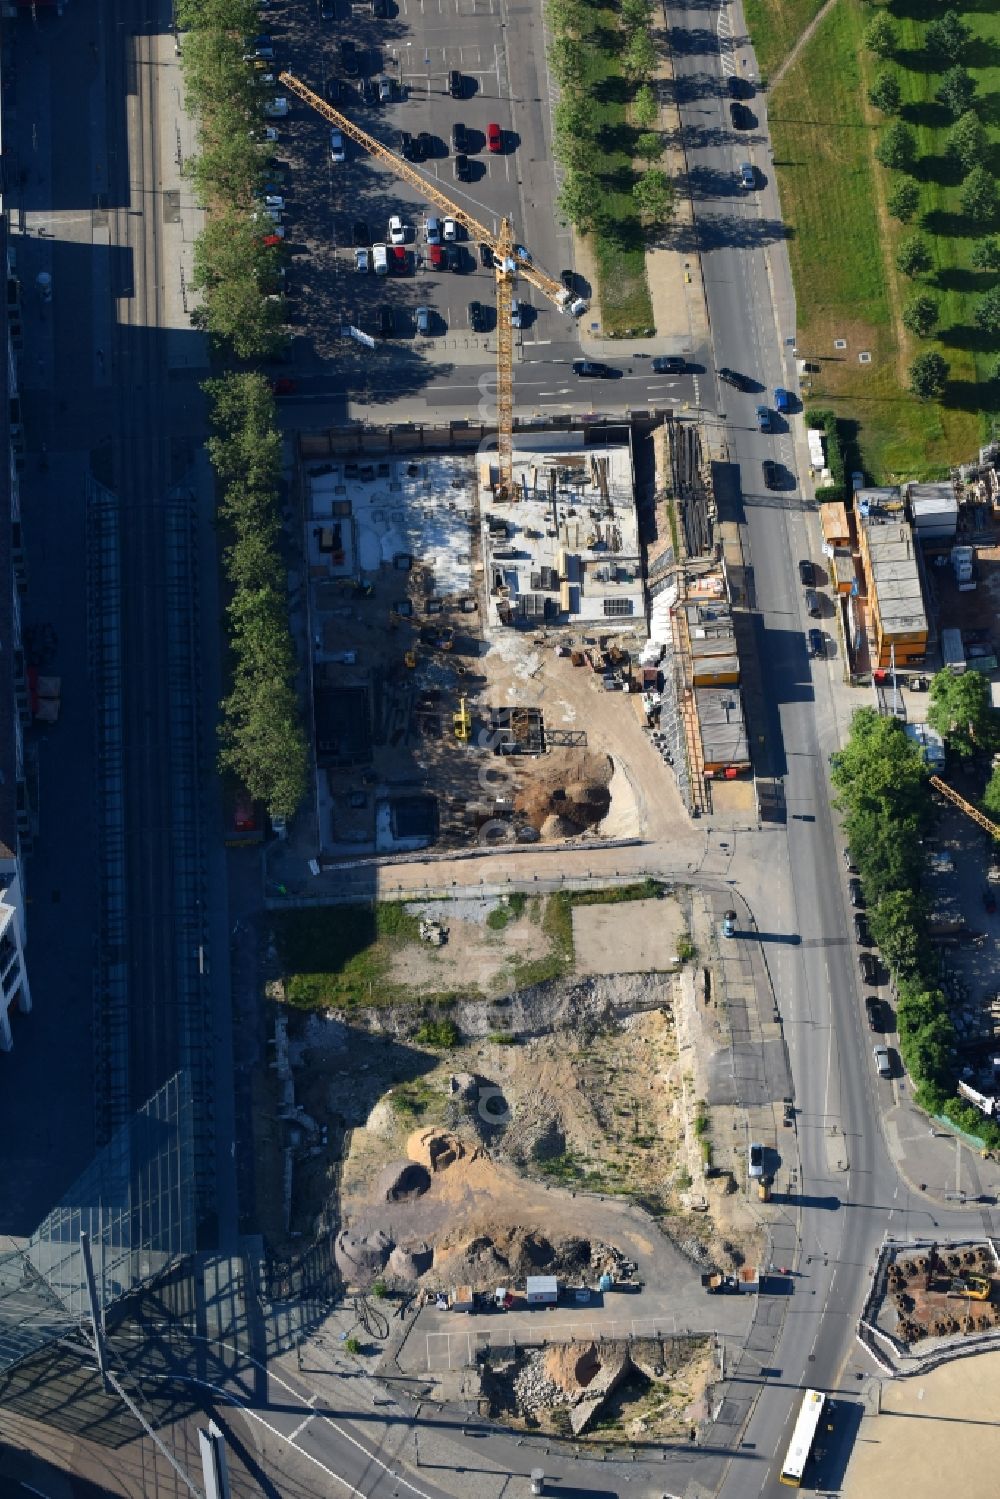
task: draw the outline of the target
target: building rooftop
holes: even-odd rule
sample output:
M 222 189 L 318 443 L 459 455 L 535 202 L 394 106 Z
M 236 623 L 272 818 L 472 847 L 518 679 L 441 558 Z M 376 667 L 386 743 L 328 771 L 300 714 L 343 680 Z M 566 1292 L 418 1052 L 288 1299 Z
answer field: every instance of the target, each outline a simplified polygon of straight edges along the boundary
M 718 766 L 737 766 L 749 764 L 748 743 L 743 712 L 741 691 L 737 685 L 721 687 L 696 687 L 693 692 L 701 737 L 704 763 L 707 769 Z
M 884 636 L 927 634 L 928 624 L 921 584 L 916 544 L 909 523 L 878 514 L 860 517 L 870 563 L 871 576 L 878 602 L 878 612 Z
M 586 444 L 583 433 L 523 434 L 515 443 L 513 467 L 517 502 L 497 503 L 492 488 L 497 466 L 488 459 L 479 459 L 479 492 L 483 556 L 488 586 L 487 630 L 522 625 L 589 625 L 603 629 L 644 627 L 644 593 L 630 445 L 626 442 L 611 446 Z

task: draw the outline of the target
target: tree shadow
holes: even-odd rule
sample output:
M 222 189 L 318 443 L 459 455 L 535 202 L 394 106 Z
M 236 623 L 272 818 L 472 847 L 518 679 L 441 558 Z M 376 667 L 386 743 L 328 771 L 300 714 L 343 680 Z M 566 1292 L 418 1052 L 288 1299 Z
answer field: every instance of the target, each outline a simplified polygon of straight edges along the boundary
M 907 124 L 930 129 L 946 129 L 954 120 L 949 110 L 943 105 L 935 101 L 921 101 L 904 104 L 900 110 L 900 116 Z
M 976 111 L 985 125 L 1000 125 L 1000 92 L 981 96 L 977 101 Z
M 932 55 L 925 49 L 898 48 L 893 54 L 891 60 L 909 71 L 926 74 L 943 73 L 950 64 Z
M 713 29 L 697 27 L 690 28 L 674 25 L 669 28 L 669 46 L 675 56 L 694 55 L 700 53 L 718 55 L 720 49 L 718 35 Z
M 619 76 L 611 76 L 603 79 L 593 86 L 591 91 L 594 98 L 600 103 L 628 104 L 632 96 L 631 85 L 623 78 Z
M 795 236 L 795 230 L 780 220 L 765 218 L 737 218 L 730 213 L 723 212 L 716 214 L 702 214 L 695 222 L 687 224 L 672 224 L 664 237 L 676 253 L 686 254 L 703 253 L 722 248 L 755 248 L 782 240 L 789 241 Z
M 639 133 L 633 126 L 624 122 L 602 124 L 598 130 L 595 138 L 600 151 L 608 155 L 622 154 L 632 157 L 636 138 Z
M 972 324 L 954 324 L 946 328 L 937 330 L 936 337 L 941 343 L 952 347 L 980 353 L 997 348 L 1000 343 L 1000 335 L 987 332 Z
M 691 167 L 686 173 L 680 173 L 676 179 L 677 190 L 682 195 L 686 192 L 692 199 L 701 200 L 724 197 L 729 198 L 750 197 L 749 193 L 741 187 L 738 176 L 733 172 L 725 169 L 703 165 Z
M 978 237 L 987 234 L 990 230 L 990 224 L 977 223 L 963 214 L 944 210 L 929 210 L 923 217 L 923 223 L 929 233 L 948 238 L 962 238 L 972 236 Z
M 939 270 L 934 279 L 934 284 L 943 291 L 953 291 L 965 294 L 981 293 L 994 283 L 997 273 L 978 271 L 963 267 L 944 267 Z
M 921 156 L 915 164 L 912 174 L 916 180 L 934 182 L 944 186 L 958 186 L 963 179 L 961 164 L 953 157 L 944 153 Z
M 988 388 L 983 382 L 971 380 L 950 380 L 940 400 L 942 405 L 955 409 L 973 412 L 983 412 L 985 392 Z

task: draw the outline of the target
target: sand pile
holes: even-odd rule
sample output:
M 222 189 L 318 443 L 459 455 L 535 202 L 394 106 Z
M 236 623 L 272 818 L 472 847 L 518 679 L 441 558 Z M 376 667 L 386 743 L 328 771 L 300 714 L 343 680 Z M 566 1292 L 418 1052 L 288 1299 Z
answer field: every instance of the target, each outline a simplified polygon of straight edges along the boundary
M 392 1202 L 410 1201 L 427 1191 L 431 1183 L 431 1176 L 427 1168 L 415 1160 L 393 1162 L 386 1166 L 379 1175 L 375 1188 L 376 1195 L 383 1201 Z
M 571 1343 L 552 1346 L 546 1350 L 543 1365 L 546 1376 L 555 1384 L 571 1395 L 587 1389 L 603 1366 L 594 1343 L 579 1344 Z
M 444 1170 L 466 1156 L 465 1146 L 456 1136 L 447 1131 L 436 1129 L 417 1130 L 408 1137 L 406 1148 L 408 1159 L 421 1165 L 432 1174 Z
M 609 785 L 613 772 L 613 763 L 608 756 L 588 754 L 570 759 L 555 755 L 547 759 L 542 767 L 533 767 L 530 776 L 514 798 L 515 811 L 545 837 L 571 837 L 593 828 L 607 816 L 611 803 Z

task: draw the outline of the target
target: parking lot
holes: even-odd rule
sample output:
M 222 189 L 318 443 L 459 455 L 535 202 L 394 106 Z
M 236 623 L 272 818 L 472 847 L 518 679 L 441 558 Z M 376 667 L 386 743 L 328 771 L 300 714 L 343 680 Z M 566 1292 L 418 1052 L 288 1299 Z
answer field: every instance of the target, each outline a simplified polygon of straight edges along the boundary
M 513 217 L 518 237 L 556 274 L 569 265 L 570 237 L 558 238 L 551 207 L 555 192 L 549 159 L 549 100 L 534 57 L 514 65 L 531 71 L 523 78 L 509 77 L 500 0 L 386 0 L 384 18 L 373 15 L 371 6 L 271 5 L 266 14 L 278 69 L 287 68 L 382 143 L 399 152 L 404 130 L 412 141 L 414 170 L 436 179 L 448 196 L 493 228 L 505 214 Z M 390 362 L 398 379 L 400 358 L 411 362 L 415 384 L 443 365 L 489 363 L 494 348 L 493 273 L 461 232 L 441 253 L 427 241 L 426 220 L 431 209 L 416 186 L 398 179 L 347 138 L 343 162 L 332 159 L 329 125 L 292 94 L 288 116 L 278 121 L 278 156 L 286 163 L 284 220 L 293 323 L 303 345 L 324 360 L 344 345 L 341 329 L 347 326 L 375 339 L 375 350 L 365 350 L 373 384 Z M 528 345 L 566 337 L 572 325 L 531 288 L 525 285 L 517 339 Z M 403 220 L 405 261 L 391 262 L 387 276 L 355 269 L 358 241 L 389 245 L 389 219 L 395 214 Z M 463 181 L 456 180 L 455 125 L 465 128 Z M 518 30 L 542 39 L 540 18 L 518 18 Z M 453 95 L 452 72 L 460 74 L 460 98 Z M 470 304 L 479 302 L 484 313 L 470 315 Z

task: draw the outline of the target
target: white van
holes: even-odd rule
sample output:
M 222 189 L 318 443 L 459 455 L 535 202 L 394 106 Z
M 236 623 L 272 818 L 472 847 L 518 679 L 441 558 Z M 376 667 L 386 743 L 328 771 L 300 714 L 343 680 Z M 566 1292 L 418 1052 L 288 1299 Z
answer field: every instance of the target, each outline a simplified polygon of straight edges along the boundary
M 388 269 L 387 246 L 383 243 L 373 245 L 372 250 L 373 268 L 376 275 L 388 275 Z

